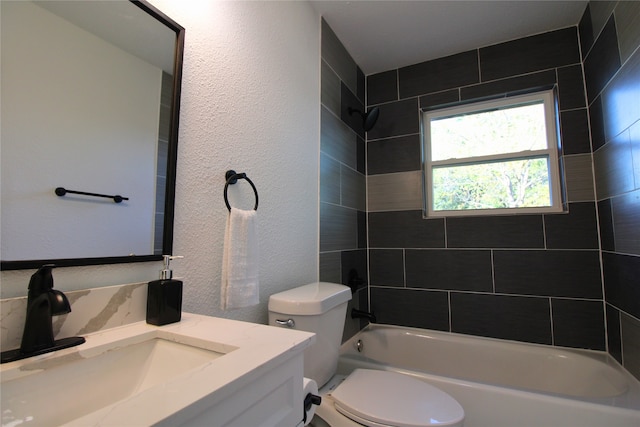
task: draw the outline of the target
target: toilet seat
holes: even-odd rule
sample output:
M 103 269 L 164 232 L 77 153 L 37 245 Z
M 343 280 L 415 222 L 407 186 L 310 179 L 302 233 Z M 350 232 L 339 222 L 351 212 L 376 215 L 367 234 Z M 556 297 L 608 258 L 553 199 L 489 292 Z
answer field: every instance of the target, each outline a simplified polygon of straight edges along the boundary
M 407 376 L 393 372 L 364 369 L 356 369 L 331 393 L 337 411 L 349 418 L 368 427 L 417 427 L 440 426 L 461 426 L 464 419 L 464 410 L 456 400 L 446 393 L 426 383 Z

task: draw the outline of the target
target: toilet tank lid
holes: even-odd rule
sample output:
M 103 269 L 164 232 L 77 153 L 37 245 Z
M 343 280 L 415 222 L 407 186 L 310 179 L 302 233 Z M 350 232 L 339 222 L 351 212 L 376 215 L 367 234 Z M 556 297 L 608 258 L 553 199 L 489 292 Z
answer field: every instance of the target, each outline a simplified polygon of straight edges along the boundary
M 296 315 L 313 315 L 322 314 L 341 304 L 351 300 L 351 289 L 343 285 L 326 282 L 316 282 L 271 295 L 269 299 L 268 307 L 269 311 L 285 314 Z

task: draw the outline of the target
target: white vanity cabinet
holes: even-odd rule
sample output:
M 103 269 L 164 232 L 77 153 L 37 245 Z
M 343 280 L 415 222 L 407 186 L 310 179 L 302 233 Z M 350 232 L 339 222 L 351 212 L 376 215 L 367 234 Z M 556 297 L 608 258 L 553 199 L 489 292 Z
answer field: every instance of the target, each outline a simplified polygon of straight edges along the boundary
M 78 346 L 0 365 L 0 373 L 2 392 L 3 426 L 25 424 L 56 426 L 103 426 L 286 427 L 299 427 L 303 418 L 303 351 L 315 341 L 315 334 L 226 319 L 183 313 L 181 322 L 158 327 L 139 322 L 86 335 L 86 342 Z
M 204 411 L 181 425 L 197 427 L 205 426 L 220 427 L 274 427 L 302 425 L 303 412 L 302 412 L 304 396 L 302 394 L 303 370 L 303 363 L 302 352 L 270 369 L 258 378 L 247 384 L 238 384 L 238 389 L 219 401 L 213 396 L 214 403 L 203 402 Z M 170 422 L 162 425 L 171 426 L 176 425 Z

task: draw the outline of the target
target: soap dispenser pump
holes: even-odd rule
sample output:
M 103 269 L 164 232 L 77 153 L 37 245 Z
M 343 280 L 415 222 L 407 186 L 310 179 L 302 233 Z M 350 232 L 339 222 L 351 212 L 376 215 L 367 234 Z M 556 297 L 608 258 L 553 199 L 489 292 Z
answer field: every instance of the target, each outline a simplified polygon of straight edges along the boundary
M 164 262 L 164 266 L 160 273 L 160 279 L 148 282 L 147 303 L 146 322 L 153 325 L 160 326 L 181 321 L 182 292 L 183 290 L 183 282 L 172 278 L 172 272 L 170 265 L 170 260 L 184 258 L 181 256 L 177 256 L 163 255 Z

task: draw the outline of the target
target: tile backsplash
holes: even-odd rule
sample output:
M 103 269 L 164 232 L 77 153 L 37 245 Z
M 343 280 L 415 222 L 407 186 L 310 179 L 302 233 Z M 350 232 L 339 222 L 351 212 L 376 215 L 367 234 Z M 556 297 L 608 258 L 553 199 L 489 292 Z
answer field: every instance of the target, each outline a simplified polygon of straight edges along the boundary
M 147 283 L 137 283 L 115 286 L 65 292 L 72 309 L 71 313 L 53 317 L 53 331 L 56 339 L 72 336 L 82 335 L 135 322 L 145 320 L 146 315 Z M 25 323 L 27 298 L 23 297 L 0 299 L 1 327 L 1 338 L 0 345 L 4 351 L 19 347 Z

